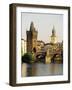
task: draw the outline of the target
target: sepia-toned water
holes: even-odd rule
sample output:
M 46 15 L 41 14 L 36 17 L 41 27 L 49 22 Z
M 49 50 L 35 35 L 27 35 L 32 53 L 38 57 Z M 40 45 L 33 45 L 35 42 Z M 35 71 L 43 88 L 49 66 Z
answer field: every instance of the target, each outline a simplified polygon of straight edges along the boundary
M 44 64 L 42 63 L 30 64 L 23 63 L 22 65 L 21 72 L 22 77 L 31 76 L 47 76 L 58 75 L 62 75 L 63 73 L 63 64 Z

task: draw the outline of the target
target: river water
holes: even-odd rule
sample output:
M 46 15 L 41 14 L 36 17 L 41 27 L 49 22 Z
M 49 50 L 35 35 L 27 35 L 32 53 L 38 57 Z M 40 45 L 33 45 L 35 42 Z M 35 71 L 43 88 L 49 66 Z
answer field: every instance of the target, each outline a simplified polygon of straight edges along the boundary
M 63 73 L 63 64 L 45 64 L 41 63 L 29 64 L 23 63 L 21 69 L 21 73 L 22 77 L 33 76 L 49 76 L 58 75 L 62 75 Z

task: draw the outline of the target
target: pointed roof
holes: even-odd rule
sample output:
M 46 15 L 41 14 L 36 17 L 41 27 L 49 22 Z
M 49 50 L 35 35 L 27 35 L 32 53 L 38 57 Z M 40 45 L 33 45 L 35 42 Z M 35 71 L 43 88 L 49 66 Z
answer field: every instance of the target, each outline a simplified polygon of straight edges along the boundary
M 52 35 L 53 36 L 57 35 L 56 34 L 54 25 L 53 24 Z
M 30 30 L 32 31 L 36 30 L 35 29 L 34 25 L 33 20 L 30 25 Z

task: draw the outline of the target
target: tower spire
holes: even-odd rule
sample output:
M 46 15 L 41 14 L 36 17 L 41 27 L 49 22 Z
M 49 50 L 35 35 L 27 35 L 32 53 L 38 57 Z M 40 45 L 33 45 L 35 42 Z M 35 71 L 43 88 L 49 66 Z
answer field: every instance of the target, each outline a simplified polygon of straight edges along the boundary
M 33 21 L 32 21 L 30 25 L 30 31 L 34 31 L 35 29 Z
M 53 24 L 52 35 L 53 36 L 57 36 L 54 34 L 56 34 L 54 25 Z

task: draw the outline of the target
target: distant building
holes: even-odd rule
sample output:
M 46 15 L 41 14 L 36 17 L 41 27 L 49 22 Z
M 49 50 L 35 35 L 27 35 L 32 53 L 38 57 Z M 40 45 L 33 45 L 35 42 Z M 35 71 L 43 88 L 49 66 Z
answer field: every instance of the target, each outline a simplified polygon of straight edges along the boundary
M 41 52 L 44 47 L 44 43 L 45 44 L 42 40 L 37 40 L 37 52 Z
M 27 52 L 32 52 L 33 50 L 37 50 L 37 37 L 38 33 L 35 28 L 34 25 L 34 23 L 32 21 L 30 25 L 30 30 L 28 31 L 26 31 L 27 37 Z
M 23 57 L 24 53 L 28 52 L 27 51 L 27 49 L 26 42 L 27 44 L 26 40 L 22 39 L 21 40 L 21 53 Z

